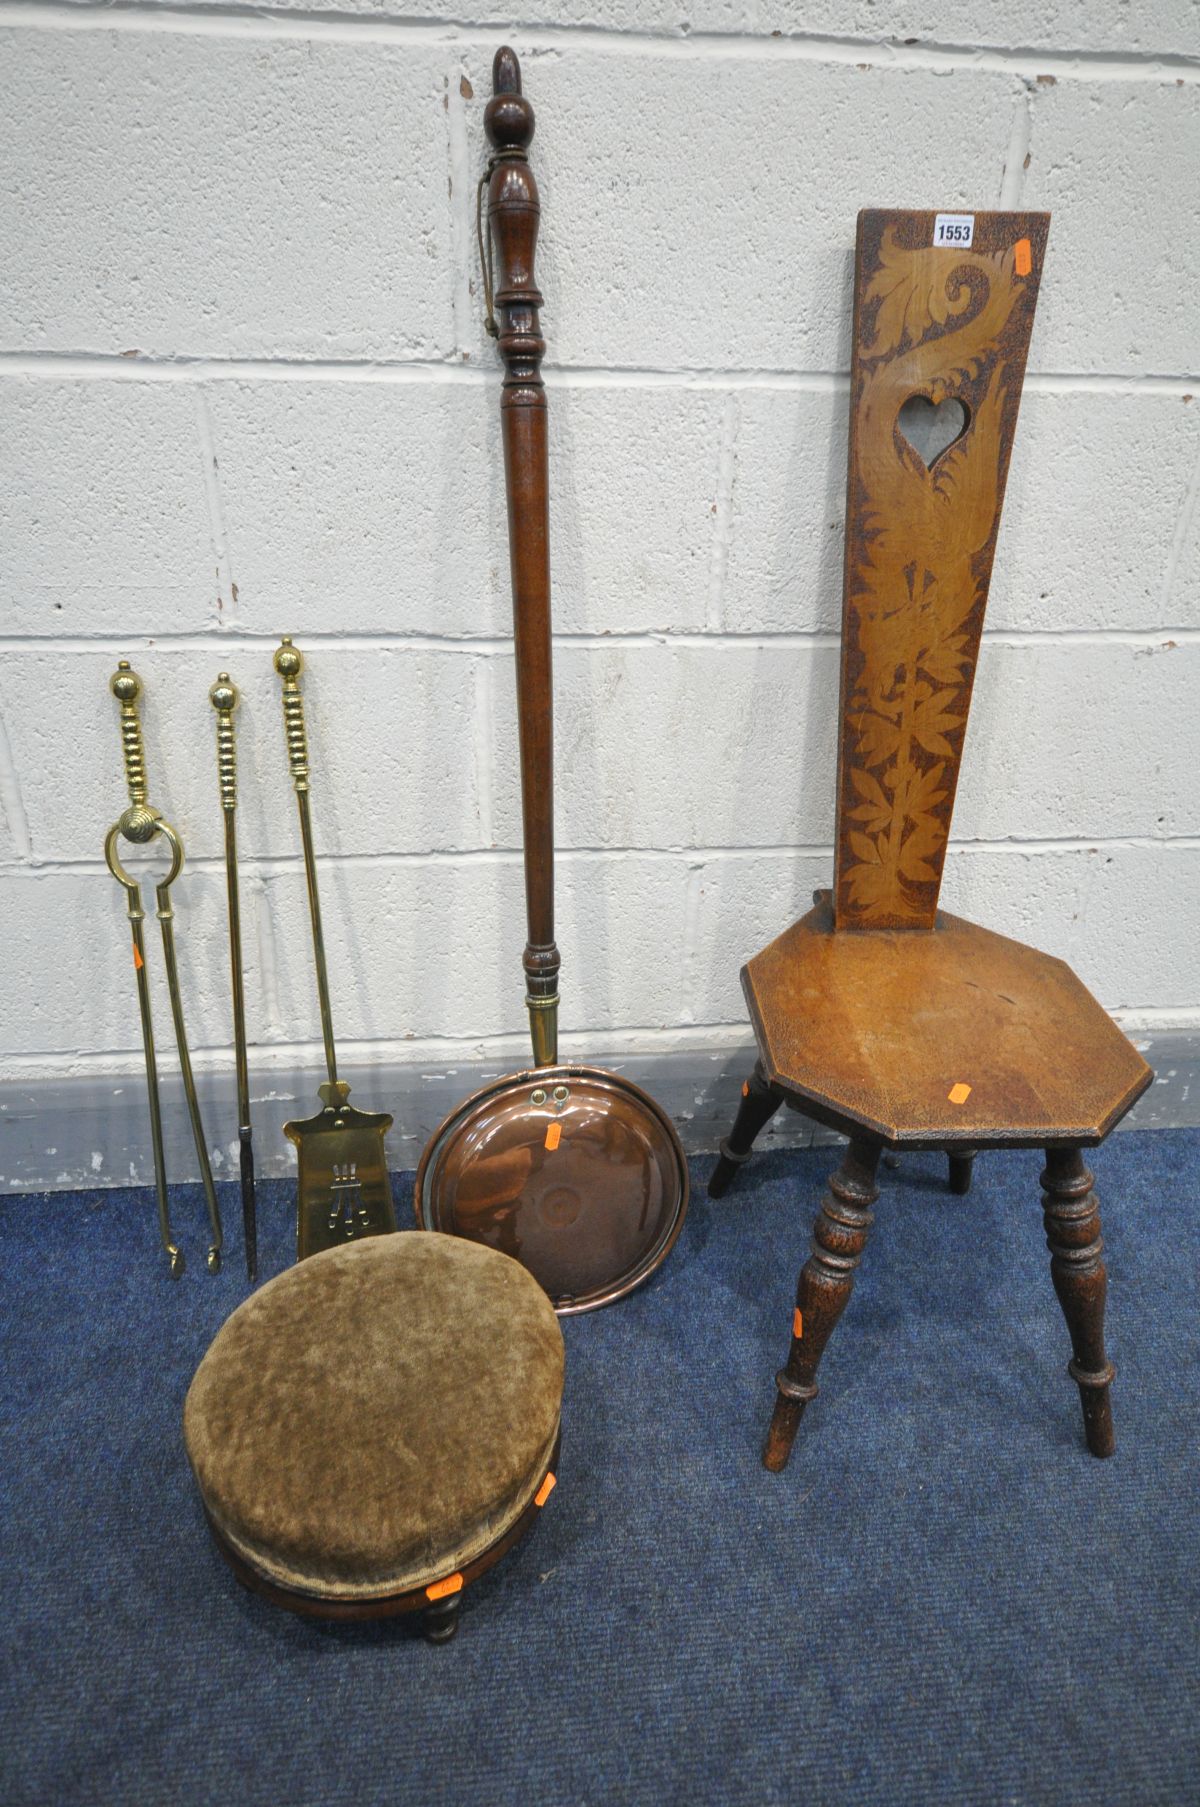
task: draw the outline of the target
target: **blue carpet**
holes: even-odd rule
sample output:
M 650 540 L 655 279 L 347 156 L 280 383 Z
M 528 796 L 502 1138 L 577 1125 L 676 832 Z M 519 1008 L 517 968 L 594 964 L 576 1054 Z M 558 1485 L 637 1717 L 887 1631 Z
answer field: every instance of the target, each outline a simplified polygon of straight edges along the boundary
M 703 1195 L 709 1160 L 693 1163 L 698 1191 L 680 1245 L 654 1284 L 611 1310 L 570 1322 L 562 1478 L 532 1537 L 469 1594 L 458 1641 L 434 1650 L 394 1627 L 320 1628 L 275 1611 L 240 1590 L 208 1542 L 180 1442 L 180 1410 L 190 1375 L 222 1319 L 246 1292 L 235 1249 L 220 1279 L 203 1273 L 203 1208 L 197 1192 L 175 1206 L 190 1270 L 172 1285 L 156 1253 L 150 1194 L 111 1191 L 10 1200 L 0 1214 L 5 1300 L 2 1425 L 5 1677 L 0 1708 L 0 1798 L 6 1803 L 468 1804 L 655 1803 L 1119 1804 L 1186 1803 L 1200 1799 L 1200 1527 L 1197 1520 L 1197 1217 L 1200 1132 L 1119 1134 L 1095 1158 L 1108 1250 L 1118 1455 L 1107 1463 L 1088 1457 L 1041 1231 L 1036 1153 L 981 1158 L 970 1198 L 948 1196 L 937 1156 L 913 1156 L 884 1178 L 875 1232 L 788 1472 L 773 1478 L 758 1465 L 775 1370 L 786 1350 L 793 1287 L 831 1152 L 764 1154 L 719 1205 Z M 286 1266 L 292 1233 L 285 1187 L 263 1187 L 264 1275 Z

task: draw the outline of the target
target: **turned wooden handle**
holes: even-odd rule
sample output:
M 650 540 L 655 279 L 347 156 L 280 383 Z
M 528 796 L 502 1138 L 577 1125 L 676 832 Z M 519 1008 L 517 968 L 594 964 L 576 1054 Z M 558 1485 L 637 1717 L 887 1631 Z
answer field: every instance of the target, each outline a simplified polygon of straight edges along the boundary
M 552 679 L 548 504 L 547 405 L 539 367 L 545 350 L 539 323 L 540 294 L 536 286 L 534 264 L 540 212 L 538 190 L 526 156 L 535 126 L 533 109 L 521 92 L 520 66 L 514 51 L 502 46 L 493 62 L 493 96 L 485 109 L 485 128 L 492 148 L 488 186 L 488 222 L 495 253 L 493 306 L 498 328 L 497 346 L 505 367 L 501 406 L 509 532 L 521 769 L 527 923 L 524 963 L 530 1000 L 555 997 L 560 959 L 554 939 Z

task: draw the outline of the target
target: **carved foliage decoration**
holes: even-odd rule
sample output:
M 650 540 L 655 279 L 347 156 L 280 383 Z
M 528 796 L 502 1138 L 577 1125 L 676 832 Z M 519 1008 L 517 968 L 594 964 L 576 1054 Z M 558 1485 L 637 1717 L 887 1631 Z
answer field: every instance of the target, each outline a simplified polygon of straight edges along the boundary
M 931 213 L 864 212 L 860 217 L 856 272 L 845 578 L 835 907 L 837 927 L 933 927 L 1012 440 L 1048 227 L 1047 215 L 975 214 L 971 249 L 934 249 Z M 945 402 L 960 402 L 966 422 L 959 436 L 927 464 L 900 425 L 900 410 L 916 396 L 939 410 Z

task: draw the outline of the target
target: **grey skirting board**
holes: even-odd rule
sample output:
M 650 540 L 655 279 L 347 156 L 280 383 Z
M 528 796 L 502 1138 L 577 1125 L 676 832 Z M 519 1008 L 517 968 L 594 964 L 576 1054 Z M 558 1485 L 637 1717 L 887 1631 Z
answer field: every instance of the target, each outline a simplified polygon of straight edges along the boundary
M 114 1077 L 50 1077 L 0 1084 L 0 1188 L 8 1194 L 153 1183 L 144 1081 L 139 1073 Z M 714 1150 L 731 1123 L 741 1085 L 754 1063 L 753 1045 L 742 1048 L 646 1055 L 610 1064 L 650 1091 L 675 1118 L 688 1154 Z M 490 1078 L 509 1070 L 494 1060 L 433 1069 L 428 1064 L 344 1070 L 357 1104 L 364 1109 L 390 1109 L 396 1117 L 387 1147 L 393 1170 L 413 1169 L 430 1134 L 456 1104 Z M 1155 1082 L 1121 1127 L 1164 1128 L 1200 1126 L 1200 1030 L 1136 1036 L 1137 1044 L 1157 1073 Z M 318 1106 L 316 1088 L 323 1074 L 314 1067 L 263 1074 L 252 1090 L 256 1168 L 262 1176 L 288 1174 L 293 1168 L 293 1151 L 280 1132 L 285 1118 L 309 1116 Z M 197 1075 L 216 1178 L 233 1178 L 237 1171 L 236 1122 L 232 1073 Z M 198 1177 L 182 1092 L 169 1070 L 161 1078 L 169 1177 L 173 1183 Z M 761 1147 L 802 1147 L 838 1139 L 794 1111 L 780 1111 L 761 1140 Z

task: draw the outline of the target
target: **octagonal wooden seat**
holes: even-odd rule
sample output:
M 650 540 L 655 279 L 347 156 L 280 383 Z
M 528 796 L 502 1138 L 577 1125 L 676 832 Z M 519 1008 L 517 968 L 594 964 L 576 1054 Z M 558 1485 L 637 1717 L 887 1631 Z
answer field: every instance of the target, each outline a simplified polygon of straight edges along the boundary
M 1145 1062 L 1064 961 L 940 911 L 931 934 L 892 930 L 837 932 L 827 892 L 810 912 L 746 964 L 742 979 L 766 1077 L 817 1120 L 909 1147 L 1042 1146 L 1050 1136 L 1084 1147 L 1099 1144 L 1153 1077 Z
M 777 1376 L 777 1399 L 763 1460 L 770 1469 L 785 1466 L 826 1342 L 847 1302 L 872 1219 L 877 1164 L 885 1145 L 947 1149 L 952 1191 L 968 1192 L 977 1148 L 1043 1146 L 1043 1206 L 1053 1283 L 1068 1324 L 1089 1449 L 1102 1457 L 1114 1449 L 1103 1323 L 1106 1283 L 1098 1207 L 1080 1149 L 1100 1143 L 1152 1080 L 1150 1069 L 1064 962 L 937 910 L 997 533 L 1049 226 L 1046 214 L 864 211 L 859 217 L 854 299 L 834 885 L 810 912 L 749 961 L 741 974 L 760 1054 L 708 1190 L 721 1197 L 770 1117 L 785 1102 L 849 1137 L 849 1150 L 830 1183 L 797 1289 L 788 1362 Z

